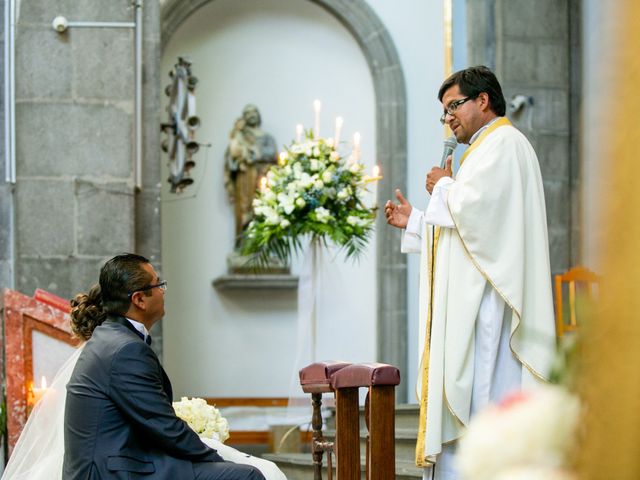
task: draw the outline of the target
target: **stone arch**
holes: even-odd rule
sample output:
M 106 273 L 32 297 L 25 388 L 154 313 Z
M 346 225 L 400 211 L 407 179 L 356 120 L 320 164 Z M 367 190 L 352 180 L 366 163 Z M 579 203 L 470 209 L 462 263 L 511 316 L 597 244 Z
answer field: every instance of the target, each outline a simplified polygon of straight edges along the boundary
M 407 111 L 404 75 L 395 46 L 386 28 L 365 0 L 308 0 L 323 8 L 339 20 L 352 35 L 360 47 L 368 63 L 373 80 L 376 105 L 376 141 L 378 161 L 386 179 L 378 190 L 378 198 L 382 201 L 391 198 L 396 187 L 406 189 L 407 153 Z M 377 222 L 377 245 L 376 260 L 377 264 L 378 318 L 377 332 L 378 344 L 378 360 L 395 365 L 407 373 L 407 265 L 405 256 L 399 252 L 399 232 L 386 226 L 383 216 L 379 215 Z M 182 23 L 199 9 L 214 0 L 166 0 L 161 9 L 161 44 L 163 48 Z M 399 401 L 406 401 L 406 389 L 398 389 Z

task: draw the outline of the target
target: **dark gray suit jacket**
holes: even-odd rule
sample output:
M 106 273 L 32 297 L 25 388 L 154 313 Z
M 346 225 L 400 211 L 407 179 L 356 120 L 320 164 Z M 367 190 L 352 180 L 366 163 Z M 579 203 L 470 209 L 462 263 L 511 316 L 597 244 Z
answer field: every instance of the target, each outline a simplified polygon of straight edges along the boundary
M 195 478 L 192 462 L 223 461 L 217 452 L 204 445 L 188 425 L 176 416 L 172 407 L 172 389 L 169 379 L 152 349 L 144 342 L 140 333 L 123 317 L 111 317 L 96 329 L 80 355 L 68 385 L 65 412 L 65 451 L 62 480 L 154 478 L 170 480 Z

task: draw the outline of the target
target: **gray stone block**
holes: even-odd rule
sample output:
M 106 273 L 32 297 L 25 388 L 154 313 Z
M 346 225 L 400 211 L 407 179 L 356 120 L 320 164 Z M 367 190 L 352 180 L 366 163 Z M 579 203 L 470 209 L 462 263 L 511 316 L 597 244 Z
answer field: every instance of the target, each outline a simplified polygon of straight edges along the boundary
M 568 0 L 499 0 L 502 29 L 503 35 L 508 36 L 533 37 L 556 38 L 568 38 Z
M 161 214 L 160 189 L 146 189 L 136 195 L 135 202 L 136 217 L 135 228 L 135 250 L 149 259 L 154 265 L 161 260 Z
M 537 153 L 540 164 L 543 179 L 548 180 L 557 180 L 568 181 L 569 177 L 570 158 L 569 153 L 569 135 L 564 135 L 542 134 L 537 136 L 537 140 L 534 146 Z
M 18 255 L 42 256 L 55 255 L 71 255 L 74 251 L 74 220 L 75 206 L 72 181 L 66 180 L 36 180 L 21 178 L 16 185 L 16 227 L 17 249 Z
M 51 29 L 47 29 L 43 27 L 25 27 L 18 28 L 16 42 L 16 95 L 17 99 L 42 98 L 70 99 L 72 94 L 72 77 L 73 67 L 71 63 L 71 49 L 67 36 L 59 35 Z
M 503 57 L 503 87 L 519 86 L 568 88 L 567 83 L 569 79 L 568 56 L 568 49 L 566 44 L 561 42 L 535 41 L 523 39 L 507 39 L 503 41 L 504 52 Z
M 69 32 L 73 61 L 73 71 L 76 95 L 80 98 L 131 102 L 131 107 L 133 111 L 134 93 L 134 38 L 132 30 L 116 29 L 78 29 Z
M 571 192 L 568 181 L 550 181 L 548 180 L 543 182 L 545 196 L 547 219 L 547 223 L 550 229 L 563 229 L 569 231 L 570 227 L 571 203 Z
M 535 103 L 533 107 L 532 116 L 532 128 L 540 133 L 569 134 L 569 119 L 570 113 L 569 94 L 568 89 L 531 89 L 530 93 L 534 98 Z
M 132 177 L 132 116 L 113 105 L 50 103 L 20 103 L 17 107 L 16 117 L 17 131 L 16 143 L 17 149 L 18 175 L 48 175 L 107 176 L 126 179 Z
M 12 262 L 8 260 L 0 260 L 0 309 L 2 306 L 2 298 L 1 292 L 2 294 L 3 289 L 12 287 Z
M 13 207 L 13 203 L 10 184 L 5 183 L 0 183 L 0 260 L 11 260 L 11 246 L 12 236 L 11 211 Z
M 16 266 L 16 289 L 31 296 L 36 288 L 41 288 L 64 298 L 70 299 L 79 292 L 86 292 L 94 284 L 98 282 L 100 268 L 109 257 L 103 258 L 79 258 L 71 256 L 67 258 L 34 258 L 30 257 L 20 258 Z
M 134 13 L 130 0 L 87 1 L 83 0 L 21 0 L 19 23 L 46 23 L 50 24 L 55 17 L 61 15 L 72 21 L 99 21 L 103 22 L 112 21 L 133 21 Z
M 83 181 L 77 181 L 76 186 L 77 220 L 77 251 L 79 255 L 111 256 L 121 252 L 134 251 L 134 225 L 135 221 L 133 188 L 129 185 L 117 183 L 94 183 Z
M 563 273 L 571 267 L 570 244 L 570 237 L 568 229 L 549 229 L 549 248 L 550 258 L 551 274 Z

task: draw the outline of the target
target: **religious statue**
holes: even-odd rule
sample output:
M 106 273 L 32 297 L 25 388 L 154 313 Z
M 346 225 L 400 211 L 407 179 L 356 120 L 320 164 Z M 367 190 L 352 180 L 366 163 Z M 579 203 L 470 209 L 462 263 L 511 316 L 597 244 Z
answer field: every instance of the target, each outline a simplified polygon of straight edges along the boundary
M 250 104 L 244 107 L 241 118 L 237 119 L 229 136 L 229 144 L 225 152 L 225 186 L 230 200 L 234 205 L 236 244 L 238 246 L 243 232 L 253 216 L 253 210 L 252 203 L 261 178 L 265 176 L 270 167 L 277 163 L 277 152 L 276 143 L 273 136 L 261 129 L 261 118 L 258 108 L 254 105 Z

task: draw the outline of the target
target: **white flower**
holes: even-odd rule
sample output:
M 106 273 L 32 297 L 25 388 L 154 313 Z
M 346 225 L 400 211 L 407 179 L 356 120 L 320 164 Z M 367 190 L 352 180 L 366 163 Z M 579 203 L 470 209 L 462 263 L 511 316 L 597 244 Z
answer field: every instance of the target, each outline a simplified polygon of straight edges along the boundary
M 252 202 L 252 207 L 253 205 L 254 210 L 262 205 L 262 203 L 260 199 L 258 198 L 254 198 Z
M 280 217 L 277 212 L 273 209 L 269 207 L 265 207 L 263 211 L 263 215 L 265 216 L 265 223 L 273 225 L 275 225 L 279 224 L 281 220 Z
M 347 219 L 347 223 L 353 226 L 354 226 L 358 225 L 360 220 L 359 217 L 355 216 L 348 216 Z
M 364 168 L 363 164 L 362 164 L 358 162 L 354 162 L 349 168 L 349 171 L 354 174 L 359 172 Z
M 290 165 L 286 165 L 283 169 L 283 173 L 284 172 L 286 176 L 290 176 L 291 175 L 293 171 L 291 166 Z
M 329 210 L 328 210 L 323 207 L 319 207 L 315 209 L 315 211 L 316 217 L 318 221 L 324 223 L 328 223 L 332 218 L 332 216 Z
M 208 438 L 213 438 L 218 437 L 221 442 L 227 440 L 229 436 L 228 422 L 220 414 L 219 410 L 213 406 L 207 404 L 205 400 L 200 398 L 192 398 L 182 397 L 181 401 L 172 403 L 177 416 L 183 420 L 199 435 Z
M 319 180 L 319 179 L 314 182 L 314 187 L 319 190 L 323 188 L 324 186 L 323 180 Z
M 280 227 L 282 228 L 286 228 L 291 225 L 290 224 L 289 220 L 285 219 L 283 219 L 280 223 Z
M 311 171 L 315 171 L 314 172 L 319 170 L 321 166 L 320 162 L 316 159 L 311 159 L 310 162 L 310 167 Z
M 295 208 L 294 203 L 294 197 L 288 195 L 284 193 L 280 193 L 277 197 L 278 203 L 279 201 L 279 206 L 286 214 L 290 214 Z
M 330 170 L 325 170 L 325 172 L 323 172 L 322 177 L 323 182 L 326 184 L 331 182 L 333 177 L 333 172 Z
M 276 196 L 274 192 L 270 189 L 265 189 L 263 192 L 263 199 L 267 202 L 271 202 L 275 200 Z
M 319 157 L 320 155 L 320 149 L 316 146 L 313 150 L 313 154 L 315 157 Z
M 314 180 L 307 172 L 303 172 L 300 177 L 299 182 L 299 190 L 305 189 L 310 187 L 314 184 Z
M 349 192 L 346 188 L 342 188 L 337 194 L 337 198 L 340 200 L 343 200 L 349 197 Z
M 517 468 L 529 467 L 549 470 L 560 469 L 565 461 L 565 455 L 571 449 L 580 412 L 580 407 L 578 399 L 559 386 L 541 386 L 535 390 L 509 401 L 500 406 L 492 406 L 479 413 L 471 422 L 466 433 L 461 439 L 457 455 L 459 469 L 464 478 L 479 480 L 494 480 L 498 478 L 534 478 L 532 477 L 499 477 L 501 473 Z
M 336 151 L 332 151 L 330 154 L 329 159 L 334 163 L 338 162 L 340 158 L 340 156 L 338 152 Z
M 305 200 L 301 197 L 298 197 L 295 201 L 296 206 L 300 207 L 298 208 L 303 208 L 306 204 Z

